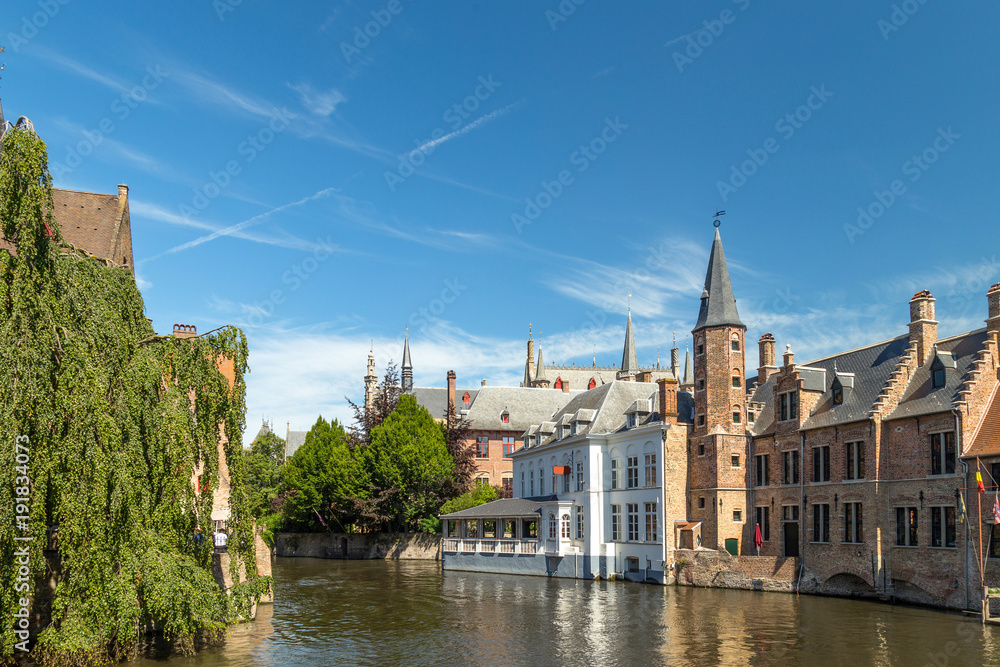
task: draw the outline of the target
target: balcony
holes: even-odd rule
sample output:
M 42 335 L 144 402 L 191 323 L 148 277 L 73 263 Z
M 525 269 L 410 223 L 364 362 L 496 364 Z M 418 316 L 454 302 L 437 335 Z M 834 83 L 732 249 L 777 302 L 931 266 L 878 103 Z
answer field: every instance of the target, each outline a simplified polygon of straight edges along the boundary
M 457 539 L 445 538 L 442 543 L 442 549 L 444 553 L 493 555 L 498 554 L 523 555 L 534 555 L 538 553 L 538 543 L 534 540 L 500 539 L 487 539 L 483 540 L 471 539 Z

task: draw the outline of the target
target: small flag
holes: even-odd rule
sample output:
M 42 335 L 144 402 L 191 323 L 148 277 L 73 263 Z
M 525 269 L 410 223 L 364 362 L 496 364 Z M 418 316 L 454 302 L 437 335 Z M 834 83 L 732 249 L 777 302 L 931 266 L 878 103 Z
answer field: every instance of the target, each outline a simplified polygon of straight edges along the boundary
M 976 476 L 977 485 L 979 493 L 985 493 L 985 488 L 981 474 L 978 470 Z
M 966 505 L 964 499 L 964 495 L 960 493 L 958 494 L 959 504 L 959 512 L 958 521 L 961 523 L 965 523 L 967 520 L 967 516 Z
M 318 511 L 314 510 L 314 512 L 322 525 L 325 529 L 328 526 L 322 517 L 318 512 Z
M 1000 524 L 1000 494 L 995 494 L 995 500 L 993 510 L 994 524 Z
M 762 547 L 763 541 L 759 522 L 756 526 L 754 541 L 755 546 L 758 550 Z

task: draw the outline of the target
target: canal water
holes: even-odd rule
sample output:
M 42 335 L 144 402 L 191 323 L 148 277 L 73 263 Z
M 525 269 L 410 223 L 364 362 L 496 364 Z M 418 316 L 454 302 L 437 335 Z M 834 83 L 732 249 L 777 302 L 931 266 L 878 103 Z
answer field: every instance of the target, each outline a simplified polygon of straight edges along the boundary
M 978 620 L 964 615 L 860 601 L 781 594 L 441 571 L 434 562 L 358 561 L 277 558 L 274 566 L 275 604 L 261 606 L 257 621 L 234 628 L 224 644 L 191 656 L 139 660 L 141 667 L 240 665 L 287 667 L 306 665 L 668 665 L 699 667 L 722 665 L 772 665 L 922 667 L 1000 665 L 1000 626 L 983 627 Z

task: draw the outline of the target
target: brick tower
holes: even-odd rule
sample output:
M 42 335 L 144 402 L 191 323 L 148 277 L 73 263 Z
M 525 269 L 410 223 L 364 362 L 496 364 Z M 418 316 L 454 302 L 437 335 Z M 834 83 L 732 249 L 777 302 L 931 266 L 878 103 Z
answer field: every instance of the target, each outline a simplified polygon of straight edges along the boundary
M 702 522 L 703 547 L 725 549 L 727 539 L 734 541 L 741 554 L 744 528 L 749 519 L 747 500 L 747 453 L 745 359 L 745 326 L 739 317 L 720 235 L 716 228 L 697 324 L 692 332 L 694 344 L 694 388 L 695 422 L 690 451 L 690 518 Z

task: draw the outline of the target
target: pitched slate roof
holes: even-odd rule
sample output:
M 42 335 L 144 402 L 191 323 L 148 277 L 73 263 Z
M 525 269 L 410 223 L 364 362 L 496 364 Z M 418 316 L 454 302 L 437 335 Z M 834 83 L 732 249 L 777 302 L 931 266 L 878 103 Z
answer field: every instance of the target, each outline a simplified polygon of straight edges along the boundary
M 555 496 L 550 497 L 530 498 L 513 498 L 497 500 L 474 507 L 439 516 L 443 520 L 488 518 L 486 519 L 501 518 L 538 518 L 541 501 L 555 500 Z
M 411 392 L 415 397 L 418 404 L 426 408 L 434 419 L 444 419 L 447 411 L 448 392 L 446 388 L 414 387 Z M 474 402 L 479 390 L 456 388 L 456 411 L 460 413 L 467 408 L 462 399 L 465 393 L 470 393 L 470 406 Z
M 475 429 L 486 430 L 505 430 L 524 432 L 530 426 L 547 420 L 566 405 L 574 396 L 584 393 L 579 391 L 565 392 L 555 389 L 512 387 L 487 387 L 480 388 L 469 410 L 468 418 Z M 508 412 L 509 422 L 501 422 L 501 413 Z
M 738 315 L 735 298 L 732 287 L 719 231 L 716 229 L 708 266 L 700 312 L 694 331 L 707 327 L 726 325 L 744 326 Z
M 286 459 L 290 457 L 304 444 L 308 431 L 288 431 L 285 443 L 285 453 Z
M 813 412 L 803 422 L 802 429 L 813 429 L 867 420 L 876 401 L 909 345 L 909 334 L 814 361 L 797 368 L 805 371 L 806 389 L 825 392 Z M 984 329 L 938 340 L 939 354 L 954 355 L 954 368 L 947 368 L 945 387 L 934 389 L 931 382 L 930 364 L 917 368 L 895 410 L 884 419 L 891 420 L 950 411 L 969 370 L 983 348 L 986 337 Z M 773 390 L 778 374 L 773 374 L 765 384 L 755 384 L 751 401 L 766 405 L 755 420 L 752 432 L 755 436 L 773 433 L 775 426 Z M 842 405 L 834 405 L 831 389 L 837 371 L 845 388 Z

